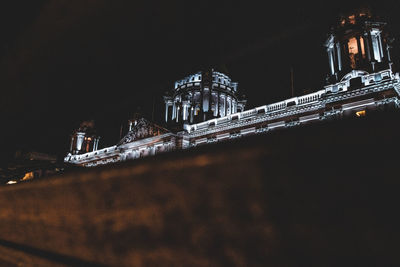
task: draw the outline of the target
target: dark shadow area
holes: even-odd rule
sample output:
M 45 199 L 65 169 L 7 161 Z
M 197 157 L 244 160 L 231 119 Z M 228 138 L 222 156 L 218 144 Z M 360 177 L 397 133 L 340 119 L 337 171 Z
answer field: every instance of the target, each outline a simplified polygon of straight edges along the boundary
M 18 244 L 76 259 L 115 266 L 149 266 L 156 265 L 189 266 L 397 266 L 400 262 L 398 247 L 400 218 L 397 211 L 400 187 L 398 176 L 398 130 L 399 112 L 370 113 L 367 117 L 338 120 L 278 131 L 234 141 L 179 151 L 112 165 L 67 172 L 60 176 L 25 183 L 0 189 L 1 227 L 0 239 Z

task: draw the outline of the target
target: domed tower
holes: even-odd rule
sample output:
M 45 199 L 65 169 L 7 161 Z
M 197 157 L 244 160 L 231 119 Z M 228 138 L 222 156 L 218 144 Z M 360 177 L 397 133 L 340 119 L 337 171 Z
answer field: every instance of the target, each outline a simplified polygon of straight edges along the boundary
M 223 73 L 211 69 L 206 71 L 199 72 L 188 76 L 181 80 L 176 81 L 173 90 L 168 93 L 164 98 L 165 104 L 165 122 L 169 124 L 196 123 L 204 121 L 213 118 L 226 116 L 238 112 L 243 111 L 246 103 L 243 96 L 239 94 L 237 82 L 233 82 L 230 77 Z
M 75 130 L 71 136 L 70 151 L 71 154 L 83 154 L 88 152 L 97 150 L 100 137 L 96 134 L 96 132 L 94 128 L 94 122 L 92 121 L 84 121 L 77 130 Z
M 329 65 L 329 73 L 327 77 L 327 83 L 333 83 L 338 82 L 347 74 L 353 70 L 363 72 L 369 73 L 391 68 L 392 64 L 390 55 L 391 41 L 386 32 L 385 25 L 387 24 L 376 17 L 372 16 L 368 9 L 362 9 L 357 12 L 341 17 L 336 25 L 332 27 L 332 31 L 325 43 L 328 55 Z

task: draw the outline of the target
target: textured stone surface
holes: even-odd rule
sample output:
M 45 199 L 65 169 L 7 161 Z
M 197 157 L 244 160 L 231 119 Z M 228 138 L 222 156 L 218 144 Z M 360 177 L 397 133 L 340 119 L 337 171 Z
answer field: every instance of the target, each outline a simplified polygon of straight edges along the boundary
M 400 185 L 398 170 L 399 155 L 398 124 L 399 115 L 395 113 L 358 120 L 341 121 L 289 130 L 272 132 L 266 135 L 147 158 L 115 165 L 89 169 L 85 171 L 66 173 L 61 176 L 0 188 L 0 260 L 10 263 L 37 266 L 54 265 L 171 266 L 390 266 L 400 263 L 398 254 L 399 224 L 398 208 Z

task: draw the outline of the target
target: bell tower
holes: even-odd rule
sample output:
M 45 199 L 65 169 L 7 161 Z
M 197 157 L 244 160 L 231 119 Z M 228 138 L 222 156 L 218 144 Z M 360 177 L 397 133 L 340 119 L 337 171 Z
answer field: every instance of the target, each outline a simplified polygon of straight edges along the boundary
M 392 68 L 392 62 L 390 54 L 391 45 L 391 41 L 385 29 L 386 23 L 377 17 L 372 16 L 368 9 L 362 9 L 355 12 L 341 17 L 337 23 L 332 29 L 325 43 L 326 50 L 328 55 L 329 69 L 329 73 L 327 77 L 327 83 L 334 83 L 340 81 L 345 75 L 353 70 L 362 71 L 371 73 L 386 69 Z

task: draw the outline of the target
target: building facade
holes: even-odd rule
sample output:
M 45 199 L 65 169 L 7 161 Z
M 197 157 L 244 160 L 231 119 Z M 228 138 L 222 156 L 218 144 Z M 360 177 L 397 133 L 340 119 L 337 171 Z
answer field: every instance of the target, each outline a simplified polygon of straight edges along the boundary
M 390 50 L 390 40 L 385 29 L 385 23 L 374 18 L 365 10 L 340 19 L 325 43 L 328 52 L 329 72 L 326 86 L 315 92 L 247 110 L 244 110 L 245 100 L 239 96 L 236 83 L 231 81 L 227 75 L 212 70 L 197 73 L 177 82 L 169 95 L 164 97 L 165 103 L 165 122 L 182 123 L 181 131 L 174 132 L 154 124 L 142 118 L 130 121 L 129 132 L 117 145 L 101 149 L 82 150 L 81 142 L 74 141 L 82 131 L 77 131 L 72 137 L 70 153 L 65 157 L 65 162 L 86 166 L 93 166 L 143 157 L 177 149 L 184 149 L 200 145 L 222 141 L 255 134 L 260 134 L 281 128 L 288 128 L 313 122 L 352 116 L 360 117 L 365 116 L 370 112 L 400 107 L 400 74 L 393 71 Z
M 232 82 L 230 77 L 223 73 L 215 71 L 212 69 L 193 74 L 175 82 L 174 87 L 164 98 L 165 104 L 165 122 L 169 124 L 180 123 L 196 123 L 219 117 L 223 117 L 234 113 L 243 111 L 246 103 L 245 99 L 239 95 L 237 82 Z
M 388 68 L 392 68 L 391 50 L 393 39 L 389 36 L 386 30 L 386 23 L 381 20 L 372 16 L 369 10 L 366 9 L 347 16 L 342 16 L 332 30 L 325 43 L 325 46 L 328 54 L 329 68 L 329 74 L 327 78 L 330 83 L 335 83 L 343 79 L 343 77 L 353 70 L 361 70 L 370 73 L 381 71 Z
M 94 127 L 94 122 L 92 121 L 85 121 L 80 124 L 79 128 L 75 130 L 71 136 L 70 147 L 70 153 L 75 155 L 97 150 L 100 138 L 96 133 Z

